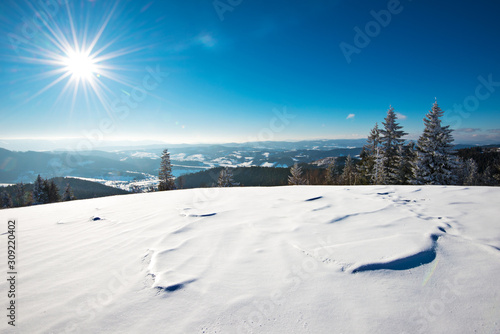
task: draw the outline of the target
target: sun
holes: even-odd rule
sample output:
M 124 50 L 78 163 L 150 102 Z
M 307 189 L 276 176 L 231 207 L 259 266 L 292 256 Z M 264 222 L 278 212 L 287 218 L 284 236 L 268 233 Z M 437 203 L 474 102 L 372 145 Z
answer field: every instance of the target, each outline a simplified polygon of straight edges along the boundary
M 88 81 L 92 79 L 93 75 L 97 72 L 98 68 L 95 59 L 91 56 L 89 52 L 84 51 L 80 51 L 68 50 L 63 60 L 64 66 L 65 64 L 64 70 L 69 74 L 71 74 L 73 79 L 79 81 Z
M 30 95 L 23 103 L 27 103 L 59 85 L 59 92 L 52 105 L 68 102 L 72 103 L 69 110 L 73 111 L 76 105 L 84 102 L 89 109 L 103 108 L 108 114 L 114 111 L 113 102 L 121 90 L 111 89 L 120 86 L 134 87 L 126 74 L 131 68 L 120 65 L 124 57 L 144 49 L 148 47 L 140 44 L 134 44 L 121 47 L 115 44 L 121 36 L 109 37 L 106 33 L 118 7 L 118 0 L 95 26 L 98 30 L 89 30 L 87 22 L 75 22 L 72 12 L 72 6 L 66 6 L 67 18 L 62 24 L 52 19 L 46 22 L 47 29 L 42 35 L 44 43 L 34 44 L 26 48 L 27 53 L 18 58 L 28 63 L 44 65 L 44 71 L 34 74 L 35 78 L 46 82 L 38 91 Z

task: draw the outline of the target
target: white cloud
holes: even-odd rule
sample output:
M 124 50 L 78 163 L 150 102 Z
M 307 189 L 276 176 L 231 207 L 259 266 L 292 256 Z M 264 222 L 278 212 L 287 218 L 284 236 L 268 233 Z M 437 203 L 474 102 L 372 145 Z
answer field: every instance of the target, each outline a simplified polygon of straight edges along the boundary
M 478 128 L 462 128 L 458 129 L 455 129 L 455 132 L 460 133 L 472 133 L 480 131 L 482 131 Z
M 407 116 L 400 113 L 396 113 L 396 115 L 398 118 L 398 119 L 402 120 L 406 120 L 407 118 Z
M 211 34 L 206 33 L 204 34 L 203 34 L 198 37 L 198 41 L 203 45 L 210 48 L 214 46 L 216 44 L 216 40 L 214 38 Z
M 356 115 L 352 113 L 350 114 L 345 118 L 348 119 L 353 119 L 355 116 Z

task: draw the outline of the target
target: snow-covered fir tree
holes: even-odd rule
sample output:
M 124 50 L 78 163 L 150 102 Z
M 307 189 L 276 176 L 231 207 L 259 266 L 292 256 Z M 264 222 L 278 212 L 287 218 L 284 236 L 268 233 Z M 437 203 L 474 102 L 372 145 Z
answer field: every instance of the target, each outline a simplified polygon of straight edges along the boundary
M 472 186 L 479 185 L 481 180 L 480 179 L 480 175 L 478 171 L 478 167 L 477 164 L 474 159 L 470 158 L 471 159 L 466 160 L 464 164 L 465 170 L 465 176 L 464 185 L 468 186 Z
M 167 148 L 162 152 L 159 174 L 159 181 L 158 190 L 160 191 L 175 190 L 175 179 L 172 173 L 172 167 L 170 159 L 170 155 Z
M 306 180 L 305 179 L 302 175 L 302 168 L 296 163 L 291 167 L 290 172 L 291 174 L 288 178 L 288 184 L 291 185 L 303 185 L 307 184 Z
M 400 129 L 404 128 L 396 122 L 397 117 L 392 106 L 390 106 L 384 122 L 382 122 L 385 128 L 380 130 L 380 140 L 382 147 L 382 154 L 384 161 L 384 166 L 386 178 L 385 179 L 385 184 L 398 184 L 398 166 L 400 163 L 398 157 L 398 153 L 399 147 L 403 145 L 405 140 L 401 138 L 408 134 Z
M 375 157 L 375 161 L 372 173 L 371 174 L 371 180 L 370 178 L 371 183 L 377 185 L 381 185 L 385 184 L 386 177 L 384 165 L 384 160 L 381 152 L 381 148 L 377 148 L 376 150 Z
M 0 203 L 0 207 L 3 209 L 8 208 L 12 208 L 13 206 L 13 202 L 11 196 L 7 191 L 3 191 L 0 196 L 1 201 Z
M 48 202 L 48 188 L 47 190 L 48 185 L 47 181 L 43 179 L 39 174 L 37 178 L 34 183 L 32 197 L 33 195 L 33 205 L 49 203 Z
M 457 176 L 455 172 L 457 168 L 456 160 L 452 153 L 453 141 L 452 130 L 447 126 L 441 126 L 441 118 L 444 113 L 440 108 L 436 101 L 433 106 L 424 119 L 425 128 L 417 143 L 416 152 L 416 157 L 412 167 L 413 175 L 412 183 L 416 184 L 439 185 L 447 185 L 456 184 Z
M 340 178 L 341 178 L 341 183 L 345 185 L 352 185 L 356 184 L 356 169 L 353 161 L 350 155 L 348 155 L 346 159 L 342 174 Z
M 326 179 L 326 184 L 331 185 L 337 184 L 338 180 L 338 176 L 336 162 L 336 158 L 335 158 L 328 164 L 327 168 Z
M 76 199 L 74 195 L 71 187 L 69 183 L 67 183 L 62 199 L 62 201 L 69 201 L 74 200 Z
M 500 183 L 500 162 L 497 162 L 491 170 L 491 175 L 493 179 L 494 180 Z
M 374 128 L 371 131 L 367 139 L 367 143 L 364 145 L 360 154 L 361 161 L 359 169 L 360 176 L 365 180 L 365 183 L 370 183 L 370 181 L 373 177 L 373 175 L 377 151 L 380 146 L 380 130 L 378 127 L 378 123 L 376 123 Z
M 456 165 L 457 167 L 455 172 L 456 174 L 457 179 L 456 184 L 459 185 L 463 185 L 465 184 L 465 180 L 468 174 L 467 168 L 466 161 L 459 157 L 456 157 Z
M 479 174 L 479 185 L 490 186 L 498 185 L 497 184 L 495 178 L 492 171 L 492 167 L 491 166 L 487 166 L 483 172 L 484 173 Z
M 394 180 L 395 184 L 403 185 L 410 184 L 413 176 L 412 171 L 412 164 L 415 158 L 415 143 L 411 142 L 405 145 L 399 145 L 398 147 L 396 161 L 396 171 L 394 175 Z
M 233 175 L 231 170 L 227 167 L 225 167 L 220 171 L 217 184 L 218 187 L 230 187 L 234 185 Z

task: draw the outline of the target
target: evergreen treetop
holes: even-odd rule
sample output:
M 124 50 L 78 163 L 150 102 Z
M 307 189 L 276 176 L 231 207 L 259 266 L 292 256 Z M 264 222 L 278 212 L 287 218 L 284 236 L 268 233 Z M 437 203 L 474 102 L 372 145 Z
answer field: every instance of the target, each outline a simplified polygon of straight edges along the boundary
M 417 143 L 416 152 L 416 159 L 413 165 L 414 184 L 430 184 L 443 185 L 456 183 L 457 177 L 454 172 L 457 166 L 456 162 L 452 154 L 453 140 L 452 131 L 449 126 L 441 126 L 441 118 L 444 113 L 440 108 L 436 101 L 433 106 L 424 119 L 425 128 Z
M 225 167 L 220 171 L 217 184 L 218 187 L 230 187 L 234 185 L 233 175 L 231 170 L 227 167 Z
M 172 168 L 170 159 L 170 155 L 167 148 L 165 149 L 162 154 L 159 172 L 159 181 L 158 190 L 161 191 L 174 190 L 176 187 L 174 181 L 175 179 L 172 173 Z
M 385 128 L 380 130 L 380 141 L 382 145 L 382 154 L 384 161 L 385 184 L 394 184 L 398 182 L 398 170 L 399 160 L 398 152 L 405 141 L 402 137 L 408 134 L 400 129 L 404 128 L 397 123 L 397 117 L 392 106 L 390 106 L 384 122 L 382 122 Z
M 68 182 L 64 192 L 62 200 L 65 201 L 70 201 L 76 199 L 74 195 L 73 196 L 73 192 L 69 183 Z
M 291 167 L 290 171 L 291 175 L 289 176 L 288 181 L 289 185 L 303 185 L 307 184 L 307 183 L 305 179 L 302 175 L 302 168 L 296 163 Z

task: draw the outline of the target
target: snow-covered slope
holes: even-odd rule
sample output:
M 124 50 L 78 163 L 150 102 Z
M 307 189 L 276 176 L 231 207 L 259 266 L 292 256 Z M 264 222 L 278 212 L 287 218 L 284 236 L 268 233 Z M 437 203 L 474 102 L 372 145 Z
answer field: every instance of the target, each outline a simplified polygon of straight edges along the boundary
M 499 188 L 384 186 L 348 187 L 296 186 L 292 187 L 200 189 L 121 196 L 0 211 L 3 233 L 10 217 L 18 220 L 18 291 L 16 328 L 13 332 L 4 317 L 0 324 L 0 332 L 35 333 L 456 333 L 500 333 L 500 257 Z M 5 255 L 7 236 L 2 233 L 0 249 Z M 8 285 L 2 279 L 0 290 L 4 301 Z

